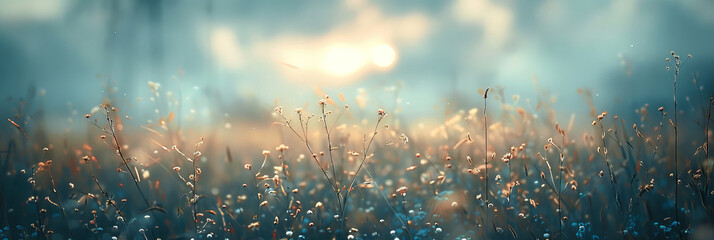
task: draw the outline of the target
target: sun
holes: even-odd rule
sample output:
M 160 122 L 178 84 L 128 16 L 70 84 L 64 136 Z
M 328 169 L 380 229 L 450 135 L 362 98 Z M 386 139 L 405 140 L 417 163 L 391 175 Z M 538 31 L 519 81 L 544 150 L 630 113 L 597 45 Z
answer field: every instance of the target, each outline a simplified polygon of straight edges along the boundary
M 371 57 L 374 64 L 379 67 L 386 68 L 393 65 L 396 59 L 396 52 L 392 46 L 385 44 L 381 44 L 374 47 L 371 52 Z

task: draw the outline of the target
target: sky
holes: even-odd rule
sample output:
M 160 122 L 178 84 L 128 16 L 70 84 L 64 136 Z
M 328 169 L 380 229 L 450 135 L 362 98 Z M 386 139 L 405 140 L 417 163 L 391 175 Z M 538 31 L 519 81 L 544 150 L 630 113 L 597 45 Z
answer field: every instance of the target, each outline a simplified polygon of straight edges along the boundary
M 665 104 L 670 102 L 672 73 L 664 60 L 672 49 L 682 56 L 693 54 L 682 66 L 682 94 L 697 97 L 696 87 L 690 79 L 696 77 L 705 94 L 712 92 L 714 52 L 711 42 L 714 32 L 714 2 L 693 0 L 675 1 L 626 0 L 622 1 L 501 1 L 479 0 L 430 1 L 140 1 L 0 0 L 0 93 L 6 101 L 0 108 L 9 118 L 13 115 L 19 99 L 26 98 L 31 88 L 38 94 L 35 103 L 51 118 L 64 119 L 90 111 L 109 93 L 115 93 L 124 105 L 137 112 L 167 111 L 179 104 L 180 118 L 193 119 L 223 117 L 253 119 L 278 105 L 291 108 L 317 104 L 320 91 L 335 96 L 342 95 L 357 111 L 383 107 L 413 118 L 441 118 L 448 108 L 472 108 L 481 104 L 477 89 L 489 87 L 503 89 L 505 96 L 519 95 L 521 100 L 537 98 L 536 88 L 546 91 L 556 99 L 555 109 L 566 115 L 587 113 L 586 106 L 576 91 L 580 88 L 591 90 L 599 107 L 629 114 L 644 104 Z M 160 84 L 160 95 L 152 93 L 149 82 Z

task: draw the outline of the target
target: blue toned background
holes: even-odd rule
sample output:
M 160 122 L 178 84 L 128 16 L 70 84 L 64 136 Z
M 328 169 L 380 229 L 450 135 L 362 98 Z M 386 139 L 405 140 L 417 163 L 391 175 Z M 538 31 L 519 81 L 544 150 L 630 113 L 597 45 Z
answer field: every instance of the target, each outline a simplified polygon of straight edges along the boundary
M 478 99 L 475 89 L 496 86 L 504 87 L 506 96 L 517 94 L 523 99 L 534 97 L 533 78 L 561 102 L 553 108 L 570 111 L 585 107 L 576 92 L 577 87 L 590 89 L 596 94 L 595 101 L 599 107 L 629 113 L 644 103 L 661 104 L 669 101 L 670 89 L 672 73 L 664 71 L 669 50 L 695 56 L 683 64 L 681 89 L 687 95 L 698 96 L 690 79 L 697 74 L 700 86 L 711 89 L 714 27 L 714 3 L 710 1 L 486 1 L 378 1 L 355 0 L 339 2 L 309 1 L 131 1 L 1 0 L 0 9 L 0 95 L 19 99 L 32 85 L 43 95 L 40 99 L 48 115 L 66 117 L 73 109 L 83 113 L 94 107 L 105 95 L 108 78 L 126 99 L 149 98 L 148 81 L 160 83 L 163 90 L 171 90 L 177 95 L 211 99 L 201 104 L 203 108 L 214 109 L 228 106 L 246 109 L 269 109 L 278 103 L 290 102 L 299 105 L 316 100 L 315 86 L 330 94 L 342 93 L 350 102 L 360 95 L 367 105 L 401 106 L 402 114 L 419 117 L 442 111 L 448 104 L 467 104 Z M 182 105 L 182 118 L 190 118 L 192 106 Z M 13 103 L 0 105 L 2 112 L 12 112 Z

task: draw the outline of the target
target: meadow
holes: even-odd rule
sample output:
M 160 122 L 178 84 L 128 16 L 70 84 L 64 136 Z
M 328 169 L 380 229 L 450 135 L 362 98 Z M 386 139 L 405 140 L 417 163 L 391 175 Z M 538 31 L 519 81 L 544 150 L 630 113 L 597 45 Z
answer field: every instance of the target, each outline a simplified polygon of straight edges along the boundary
M 714 160 L 709 153 L 714 92 L 709 88 L 677 89 L 678 80 L 699 87 L 698 78 L 681 77 L 679 64 L 692 57 L 672 53 L 663 57 L 665 84 L 672 87 L 672 95 L 642 99 L 641 107 L 622 114 L 595 105 L 591 89 L 577 89 L 581 99 L 556 100 L 546 91 L 537 91 L 536 99 L 522 99 L 504 87 L 485 87 L 467 91 L 479 101 L 466 102 L 425 124 L 413 124 L 395 108 L 364 104 L 340 93 L 317 93 L 314 102 L 276 105 L 259 110 L 256 130 L 227 136 L 219 134 L 233 127 L 229 124 L 199 128 L 183 125 L 171 107 L 146 114 L 134 111 L 136 105 L 178 106 L 157 82 L 147 83 L 152 95 L 141 101 L 124 98 L 109 86 L 104 100 L 90 110 L 77 111 L 70 120 L 84 123 L 84 130 L 69 129 L 63 134 L 49 134 L 49 119 L 37 105 L 37 90 L 5 102 L 15 106 L 0 137 L 0 164 L 2 168 L 0 234 L 1 239 L 584 239 L 707 239 L 714 231 L 714 189 L 711 185 Z M 585 117 L 553 110 L 562 101 L 578 101 L 590 114 Z M 154 118 L 147 122 L 133 120 L 141 113 Z M 557 86 L 537 86 L 533 88 L 557 91 Z M 654 100 L 670 102 L 663 106 L 647 104 Z M 689 92 L 692 96 L 677 96 L 678 91 Z M 637 116 L 627 119 L 619 115 Z

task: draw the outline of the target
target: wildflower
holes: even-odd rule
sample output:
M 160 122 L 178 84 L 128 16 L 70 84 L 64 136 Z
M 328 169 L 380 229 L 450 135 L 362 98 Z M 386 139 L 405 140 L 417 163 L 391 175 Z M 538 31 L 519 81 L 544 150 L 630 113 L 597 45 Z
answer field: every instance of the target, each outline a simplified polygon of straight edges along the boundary
M 382 108 L 379 108 L 378 111 L 378 115 L 379 117 L 383 117 L 386 113 L 385 112 Z
M 278 175 L 274 175 L 273 180 L 276 186 L 280 184 L 280 179 Z
M 401 186 L 403 187 L 399 187 L 396 191 L 397 193 L 403 195 L 401 196 L 405 196 L 408 189 L 406 186 Z
M 402 133 L 400 136 L 400 140 L 405 144 L 407 144 L 409 142 L 409 138 L 405 135 L 407 134 Z
M 50 166 L 52 162 L 52 160 L 48 160 L 47 162 L 40 162 L 39 161 L 37 170 L 38 172 L 43 171 L 50 167 Z
M 276 146 L 276 151 L 285 151 L 289 149 L 289 147 L 283 144 L 280 144 L 277 148 Z
M 504 163 L 508 164 L 509 162 L 513 157 L 514 156 L 510 153 L 507 153 L 503 155 L 502 160 Z M 515 152 L 515 149 L 514 150 Z

